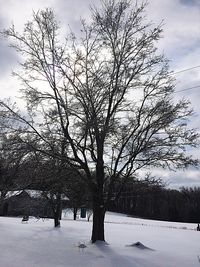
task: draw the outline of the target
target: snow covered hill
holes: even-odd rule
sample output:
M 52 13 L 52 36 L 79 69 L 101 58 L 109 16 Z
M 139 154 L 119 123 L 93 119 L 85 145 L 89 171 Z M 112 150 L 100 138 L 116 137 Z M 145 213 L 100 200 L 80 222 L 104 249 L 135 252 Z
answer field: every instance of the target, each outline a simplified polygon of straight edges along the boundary
M 62 221 L 62 225 L 60 229 L 54 229 L 52 220 L 39 221 L 34 218 L 30 219 L 28 223 L 21 224 L 21 218 L 0 218 L 0 249 L 1 253 L 0 260 L 0 267 L 99 267 L 194 267 L 200 267 L 199 256 L 200 258 L 200 232 L 195 231 L 197 226 L 193 224 L 166 222 L 147 220 L 132 218 L 121 214 L 109 213 L 106 216 L 106 221 L 105 225 L 107 244 L 99 242 L 96 244 L 91 244 L 90 239 L 92 223 L 84 220 L 73 221 L 69 212 Z

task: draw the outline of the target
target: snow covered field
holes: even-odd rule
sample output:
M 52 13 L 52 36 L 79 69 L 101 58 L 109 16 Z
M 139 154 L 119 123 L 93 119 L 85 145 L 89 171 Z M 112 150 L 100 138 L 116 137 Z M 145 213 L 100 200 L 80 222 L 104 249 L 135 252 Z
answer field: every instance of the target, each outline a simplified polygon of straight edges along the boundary
M 21 218 L 4 218 L 0 217 L 0 249 L 1 253 L 0 260 L 0 267 L 99 267 L 182 267 L 200 267 L 198 256 L 200 256 L 200 232 L 195 231 L 197 225 L 193 224 L 166 222 L 139 219 L 127 217 L 121 214 L 109 213 L 106 216 L 105 230 L 108 244 L 103 244 L 100 242 L 96 244 L 91 244 L 90 240 L 92 223 L 85 220 L 73 221 L 70 214 L 66 214 L 62 221 L 60 229 L 53 229 L 53 220 L 38 221 L 32 217 L 27 224 L 21 224 Z M 80 243 L 85 244 L 87 247 L 83 249 L 78 248 Z M 142 243 L 145 247 L 139 244 L 133 245 L 138 242 Z

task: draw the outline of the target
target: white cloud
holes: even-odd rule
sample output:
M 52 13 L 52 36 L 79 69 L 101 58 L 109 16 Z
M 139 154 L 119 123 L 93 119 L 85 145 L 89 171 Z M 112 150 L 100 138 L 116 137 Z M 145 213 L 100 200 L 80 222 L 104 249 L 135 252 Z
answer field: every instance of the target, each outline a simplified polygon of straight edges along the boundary
M 160 22 L 163 18 L 164 22 L 164 38 L 161 42 L 160 45 L 164 50 L 168 57 L 173 60 L 183 56 L 192 50 L 198 45 L 200 38 L 200 9 L 195 5 L 184 5 L 181 1 L 177 0 L 164 1 L 156 0 L 150 1 L 148 11 L 149 9 L 149 14 L 153 21 Z

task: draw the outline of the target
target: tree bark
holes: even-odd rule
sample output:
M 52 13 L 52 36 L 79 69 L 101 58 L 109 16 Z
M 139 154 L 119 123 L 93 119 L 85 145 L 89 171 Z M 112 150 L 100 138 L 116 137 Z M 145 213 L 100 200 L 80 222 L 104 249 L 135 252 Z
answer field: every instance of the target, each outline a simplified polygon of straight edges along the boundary
M 97 142 L 97 148 L 98 154 L 97 158 L 96 171 L 97 189 L 93 191 L 93 220 L 92 239 L 91 237 L 92 243 L 98 241 L 96 240 L 105 241 L 104 228 L 104 221 L 106 209 L 104 203 L 103 191 L 104 183 L 104 169 L 103 150 L 104 141 L 103 143 L 103 138 L 99 138 L 99 136 L 98 135 Z
M 59 193 L 57 197 L 56 196 L 56 201 L 54 215 L 54 227 L 60 227 L 61 213 L 62 213 L 61 209 L 62 211 L 61 206 L 61 196 Z
M 98 240 L 103 241 L 105 241 L 104 228 L 105 208 L 101 204 L 101 203 L 96 202 L 94 203 L 93 204 L 93 223 L 92 236 L 91 241 L 92 239 L 92 243 L 94 243 Z
M 54 214 L 54 227 L 60 227 L 60 221 L 59 216 L 56 215 L 58 214 Z

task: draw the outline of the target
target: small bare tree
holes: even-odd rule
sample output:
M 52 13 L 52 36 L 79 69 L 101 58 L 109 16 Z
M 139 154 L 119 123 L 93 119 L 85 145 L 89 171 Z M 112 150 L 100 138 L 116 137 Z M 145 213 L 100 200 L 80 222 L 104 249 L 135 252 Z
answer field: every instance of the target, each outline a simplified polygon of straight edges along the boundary
M 146 4 L 137 5 L 127 0 L 108 0 L 102 2 L 102 9 L 92 8 L 92 22 L 88 25 L 82 20 L 82 37 L 78 40 L 74 34 L 70 34 L 64 46 L 58 39 L 59 28 L 52 11 L 48 9 L 34 14 L 32 22 L 28 22 L 25 26 L 23 34 L 19 34 L 13 26 L 4 32 L 5 36 L 9 38 L 13 47 L 23 56 L 22 69 L 21 73 L 16 74 L 24 84 L 23 94 L 28 106 L 29 119 L 21 116 L 4 103 L 1 105 L 19 121 L 26 124 L 28 132 L 21 134 L 21 138 L 25 143 L 28 136 L 33 148 L 63 159 L 73 167 L 83 170 L 86 174 L 82 177 L 91 192 L 93 205 L 93 219 L 92 242 L 105 239 L 104 234 L 104 218 L 108 204 L 113 196 L 113 188 L 115 188 L 115 198 L 119 197 L 120 193 L 128 178 L 140 169 L 145 167 L 184 168 L 190 165 L 196 165 L 197 161 L 186 155 L 184 150 L 188 146 L 197 146 L 197 136 L 193 129 L 187 129 L 187 118 L 193 114 L 188 102 L 184 100 L 174 103 L 173 98 L 174 84 L 168 68 L 167 61 L 163 55 L 157 55 L 156 43 L 160 39 L 162 31 L 161 25 L 154 26 L 146 21 L 144 13 Z M 64 140 L 64 151 L 62 155 L 55 151 L 54 144 Z M 106 173 L 110 174 L 108 178 Z
M 41 159 L 35 167 L 36 168 L 35 175 L 35 183 L 40 191 L 40 195 L 47 200 L 52 211 L 54 220 L 54 226 L 56 227 L 60 227 L 60 222 L 62 214 L 62 201 L 64 194 L 65 190 L 65 186 L 69 173 L 65 167 L 61 162 L 60 160 L 56 160 L 55 158 L 51 158 L 43 157 L 43 158 L 40 156 Z

